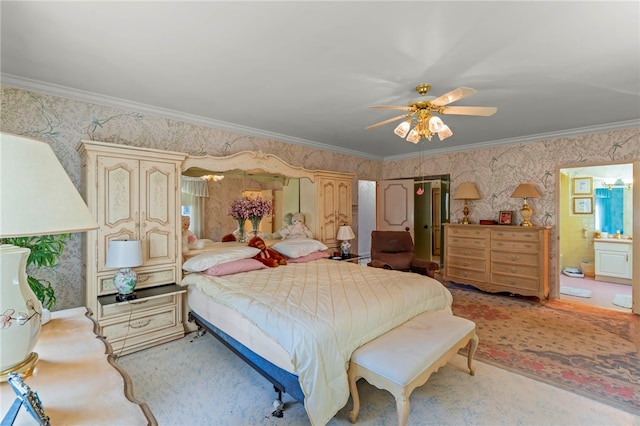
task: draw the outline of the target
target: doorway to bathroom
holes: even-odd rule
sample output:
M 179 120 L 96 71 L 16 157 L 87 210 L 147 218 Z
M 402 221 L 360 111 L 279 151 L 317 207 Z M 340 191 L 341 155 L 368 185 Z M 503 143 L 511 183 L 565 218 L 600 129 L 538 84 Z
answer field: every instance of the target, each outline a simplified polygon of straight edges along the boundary
M 563 168 L 559 170 L 558 213 L 559 261 L 558 276 L 560 299 L 629 312 L 632 306 L 633 284 L 633 163 L 597 164 Z

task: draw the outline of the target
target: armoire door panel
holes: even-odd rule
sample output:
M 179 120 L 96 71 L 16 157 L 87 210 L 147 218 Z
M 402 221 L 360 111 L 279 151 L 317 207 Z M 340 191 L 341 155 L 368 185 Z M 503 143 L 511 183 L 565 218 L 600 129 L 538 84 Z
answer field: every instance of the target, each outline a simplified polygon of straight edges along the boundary
M 139 187 L 138 160 L 116 158 L 105 156 L 98 156 L 98 170 L 102 170 L 102 179 L 97 180 L 98 194 L 102 194 L 97 200 L 97 220 L 100 227 L 98 231 L 97 263 L 98 271 L 108 270 L 105 266 L 109 241 L 114 240 L 135 239 L 139 238 L 139 219 L 138 215 Z
M 143 185 L 141 191 L 145 196 L 146 202 L 141 212 L 142 220 L 143 255 L 146 264 L 161 264 L 167 262 L 173 262 L 175 257 L 175 213 L 173 207 L 176 201 L 177 171 L 174 163 L 141 161 L 140 167 Z

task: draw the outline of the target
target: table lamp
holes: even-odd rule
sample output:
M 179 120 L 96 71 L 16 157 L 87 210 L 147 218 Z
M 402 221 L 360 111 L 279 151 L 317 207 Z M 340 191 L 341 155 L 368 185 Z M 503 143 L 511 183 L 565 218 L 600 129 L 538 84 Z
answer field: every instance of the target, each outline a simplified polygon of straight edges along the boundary
M 140 240 L 111 240 L 109 243 L 109 249 L 107 253 L 107 260 L 105 266 L 111 268 L 120 268 L 113 278 L 114 285 L 118 292 L 116 296 L 116 301 L 123 301 L 137 298 L 134 290 L 137 283 L 137 273 L 130 268 L 142 265 L 142 249 Z
M 529 206 L 527 202 L 527 198 L 539 198 L 540 194 L 535 187 L 534 183 L 521 183 L 512 194 L 511 198 L 524 198 L 524 204 L 520 211 L 520 213 L 523 219 L 521 226 L 527 226 L 529 227 L 534 225 L 529 220 L 533 213 L 533 210 Z
M 349 258 L 350 256 L 351 245 L 349 241 L 355 238 L 355 235 L 353 231 L 350 226 L 345 224 L 338 229 L 337 239 L 342 241 L 341 246 L 341 254 L 343 259 Z
M 462 224 L 469 224 L 468 213 L 469 215 L 469 211 L 468 200 L 477 200 L 481 198 L 474 183 L 472 182 L 464 182 L 459 185 L 456 190 L 454 197 L 455 200 L 464 200 L 465 204 L 464 205 L 463 212 L 464 216 Z
M 79 232 L 98 228 L 96 221 L 74 185 L 55 155 L 48 143 L 17 135 L 0 133 L 0 238 L 5 238 L 48 235 Z M 4 243 L 0 248 L 0 311 L 2 318 L 0 329 L 0 381 L 6 381 L 10 373 L 19 373 L 26 377 L 31 374 L 38 359 L 37 353 L 32 352 L 40 332 L 42 308 L 41 304 L 27 282 L 26 265 L 30 250 Z

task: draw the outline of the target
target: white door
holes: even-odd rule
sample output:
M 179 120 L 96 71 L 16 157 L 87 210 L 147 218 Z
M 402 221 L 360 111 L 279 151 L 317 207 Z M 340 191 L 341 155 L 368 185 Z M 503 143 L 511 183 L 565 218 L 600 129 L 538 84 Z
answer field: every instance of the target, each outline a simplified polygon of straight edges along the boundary
M 377 208 L 376 225 L 378 230 L 383 230 L 410 231 L 413 239 L 414 221 L 414 179 L 401 179 L 399 180 L 387 180 L 378 182 L 376 194 L 377 198 Z

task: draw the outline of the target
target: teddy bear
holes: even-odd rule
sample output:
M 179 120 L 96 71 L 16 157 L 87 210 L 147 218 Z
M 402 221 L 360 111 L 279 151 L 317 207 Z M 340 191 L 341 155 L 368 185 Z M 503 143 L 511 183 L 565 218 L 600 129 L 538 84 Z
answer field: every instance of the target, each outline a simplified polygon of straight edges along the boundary
M 186 215 L 182 215 L 182 253 L 188 253 L 189 249 L 195 247 L 198 239 L 193 232 L 189 229 L 190 223 L 190 217 Z
M 283 240 L 285 239 L 304 238 L 313 238 L 313 234 L 306 226 L 304 222 L 304 218 L 303 214 L 299 213 L 295 213 L 292 217 L 292 223 L 285 228 L 280 230 L 279 232 Z
M 257 248 L 261 250 L 261 252 L 252 257 L 269 267 L 276 267 L 280 265 L 286 265 L 287 263 L 286 259 L 281 254 L 274 250 L 267 247 L 262 238 L 255 236 L 249 241 L 248 246 Z

